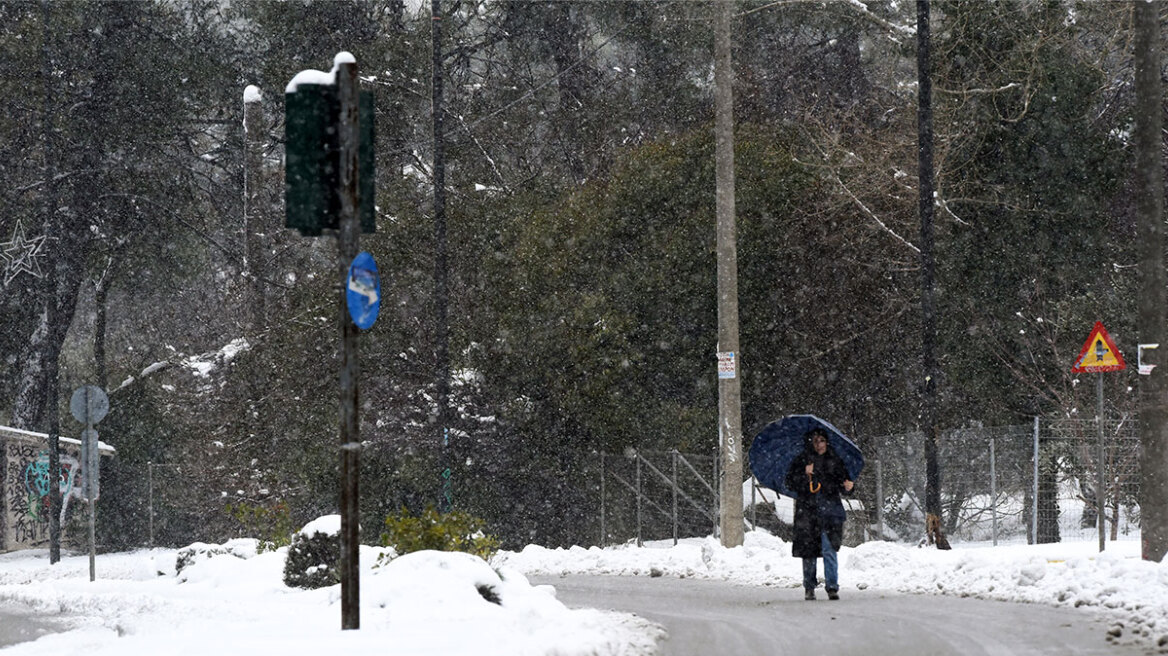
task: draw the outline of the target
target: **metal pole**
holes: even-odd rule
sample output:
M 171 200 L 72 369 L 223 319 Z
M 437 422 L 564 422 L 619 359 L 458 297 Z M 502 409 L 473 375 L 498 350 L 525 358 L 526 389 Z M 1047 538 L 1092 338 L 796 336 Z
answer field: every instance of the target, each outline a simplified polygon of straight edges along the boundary
M 672 509 L 673 517 L 673 540 L 675 547 L 678 543 L 678 491 L 677 468 L 677 451 L 675 449 L 671 451 L 672 477 L 672 501 L 673 505 Z
M 713 533 L 714 537 L 720 537 L 720 522 L 719 522 L 721 503 L 720 495 L 721 491 L 721 486 L 717 483 L 720 481 L 719 450 L 715 450 L 713 465 L 713 479 L 715 483 L 714 490 L 714 506 L 713 511 L 714 522 Z
M 876 480 L 876 505 L 877 523 L 879 534 L 879 539 L 884 540 L 883 496 L 882 465 L 882 460 L 875 460 Z
M 340 103 L 339 131 L 341 216 L 339 222 L 339 249 L 338 266 L 340 287 L 339 308 L 342 338 L 340 383 L 341 499 L 341 554 L 340 561 L 342 629 L 360 629 L 358 532 L 359 524 L 359 457 L 360 447 L 358 405 L 358 329 L 347 312 L 347 285 L 348 267 L 358 253 L 359 230 L 357 212 L 359 205 L 359 114 L 357 64 L 350 62 L 339 63 L 336 78 Z
M 89 506 L 88 510 L 89 566 L 90 581 L 94 582 L 96 577 L 95 562 L 95 515 L 97 484 L 96 476 L 98 471 L 96 466 L 98 437 L 92 423 L 87 422 L 83 440 L 81 457 L 84 474 L 84 484 L 83 491 Z M 85 386 L 86 407 L 89 408 L 89 399 L 90 387 Z
M 600 538 L 599 547 L 604 548 L 606 541 L 606 527 L 605 506 L 606 502 L 605 495 L 605 482 L 604 451 L 600 452 Z
M 1098 511 L 1098 539 L 1099 551 L 1103 552 L 1105 548 L 1105 478 L 1103 414 L 1104 410 L 1103 383 L 1103 372 L 1098 372 L 1097 377 L 1097 417 L 1098 439 L 1097 472 L 1097 490 L 1096 494 Z
M 153 494 L 153 463 L 148 461 L 148 517 L 149 545 L 152 549 L 155 545 L 154 534 L 154 517 Z
M 751 479 L 751 520 L 752 526 L 751 530 L 753 531 L 757 529 L 757 502 L 756 493 L 757 483 L 752 474 Z
M 1039 469 L 1039 450 L 1040 420 L 1037 414 L 1034 418 L 1033 443 L 1033 466 L 1032 489 L 1032 505 L 1031 544 L 1037 544 L 1038 516 L 1038 491 Z
M 998 526 L 997 511 L 996 466 L 995 437 L 991 435 L 990 440 L 990 474 L 991 504 L 992 528 L 992 544 L 997 547 Z
M 636 460 L 636 514 L 637 530 L 636 543 L 638 547 L 642 547 L 642 500 L 641 477 L 641 466 L 640 455 L 637 453 Z

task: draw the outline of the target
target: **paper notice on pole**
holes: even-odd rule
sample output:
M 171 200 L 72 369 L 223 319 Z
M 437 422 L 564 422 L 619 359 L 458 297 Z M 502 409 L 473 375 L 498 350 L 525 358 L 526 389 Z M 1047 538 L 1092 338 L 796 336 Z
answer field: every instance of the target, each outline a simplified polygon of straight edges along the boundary
M 719 379 L 732 379 L 737 377 L 735 352 L 717 352 L 718 364 L 718 375 Z

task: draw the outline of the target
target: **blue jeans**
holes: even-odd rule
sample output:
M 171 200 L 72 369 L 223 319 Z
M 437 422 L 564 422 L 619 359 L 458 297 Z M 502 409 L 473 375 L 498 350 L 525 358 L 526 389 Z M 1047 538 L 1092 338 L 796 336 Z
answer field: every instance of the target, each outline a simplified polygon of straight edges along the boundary
M 838 557 L 836 552 L 832 547 L 826 531 L 821 533 L 821 550 L 824 563 L 825 589 L 829 591 L 835 591 L 839 589 L 838 580 Z M 803 558 L 803 585 L 806 590 L 814 590 L 817 586 L 816 567 L 818 558 Z

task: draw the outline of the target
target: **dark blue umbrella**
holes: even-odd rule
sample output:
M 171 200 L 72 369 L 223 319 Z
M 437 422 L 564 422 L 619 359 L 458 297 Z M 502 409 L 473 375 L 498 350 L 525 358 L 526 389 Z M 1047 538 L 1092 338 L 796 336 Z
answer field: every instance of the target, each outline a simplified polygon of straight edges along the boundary
M 749 450 L 750 468 L 755 477 L 763 486 L 790 497 L 797 496 L 786 487 L 785 480 L 787 472 L 797 455 L 805 449 L 805 434 L 816 428 L 822 428 L 827 433 L 829 445 L 842 460 L 851 480 L 856 481 L 863 468 L 864 460 L 858 447 L 838 429 L 828 422 L 813 415 L 806 414 L 788 416 L 770 423 L 755 438 Z

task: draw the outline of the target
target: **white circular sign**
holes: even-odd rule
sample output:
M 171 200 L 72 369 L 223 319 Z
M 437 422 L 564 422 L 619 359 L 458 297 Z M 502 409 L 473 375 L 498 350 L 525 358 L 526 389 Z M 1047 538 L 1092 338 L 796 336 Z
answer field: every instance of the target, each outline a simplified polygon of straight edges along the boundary
M 70 409 L 73 416 L 78 422 L 85 424 L 98 424 L 109 412 L 109 402 L 108 397 L 102 389 L 93 385 L 85 385 L 75 390 L 71 398 Z

